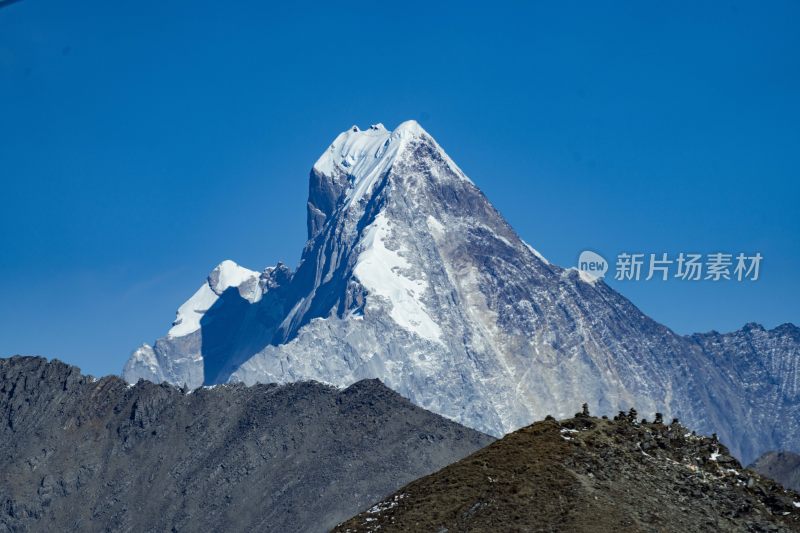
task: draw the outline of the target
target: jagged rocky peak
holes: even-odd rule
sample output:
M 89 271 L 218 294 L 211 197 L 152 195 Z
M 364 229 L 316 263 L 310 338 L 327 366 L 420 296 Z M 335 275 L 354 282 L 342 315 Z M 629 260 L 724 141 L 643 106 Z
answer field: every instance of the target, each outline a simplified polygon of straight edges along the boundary
M 264 271 L 261 276 L 260 280 L 262 292 L 266 293 L 268 290 L 276 288 L 283 285 L 286 285 L 293 275 L 291 269 L 281 262 L 278 262 L 277 265 L 268 267 Z
M 353 205 L 360 206 L 376 188 L 378 182 L 387 177 L 393 165 L 408 158 L 415 149 L 424 148 L 432 158 L 444 161 L 460 179 L 469 180 L 428 133 L 413 119 L 400 124 L 394 131 L 389 131 L 381 124 L 377 124 L 364 131 L 355 126 L 339 134 L 330 146 L 312 167 L 309 189 L 308 214 L 308 225 L 309 239 L 313 239 L 337 209 L 347 208 Z M 441 176 L 437 173 L 428 175 L 429 178 Z

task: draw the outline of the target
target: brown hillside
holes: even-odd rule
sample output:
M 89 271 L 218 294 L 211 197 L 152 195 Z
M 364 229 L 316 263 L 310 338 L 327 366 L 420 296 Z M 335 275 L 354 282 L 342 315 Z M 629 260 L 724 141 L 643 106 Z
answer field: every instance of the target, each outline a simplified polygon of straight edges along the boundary
M 530 425 L 437 472 L 413 482 L 361 514 L 337 527 L 336 532 L 461 532 L 550 531 L 589 532 L 800 531 L 800 496 L 741 466 L 715 438 L 697 436 L 679 424 L 636 422 L 635 412 L 607 420 L 578 415 L 566 421 L 547 420 Z

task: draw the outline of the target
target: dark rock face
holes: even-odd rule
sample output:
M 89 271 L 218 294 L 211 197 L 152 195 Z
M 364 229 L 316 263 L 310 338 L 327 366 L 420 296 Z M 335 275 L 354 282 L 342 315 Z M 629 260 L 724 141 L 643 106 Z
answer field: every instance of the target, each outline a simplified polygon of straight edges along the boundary
M 579 412 L 575 418 L 559 422 L 553 419 L 536 423 L 513 433 L 466 458 L 431 475 L 414 481 L 359 515 L 336 527 L 335 532 L 463 532 L 528 531 L 619 532 L 800 531 L 800 495 L 743 468 L 715 438 L 698 436 L 678 423 L 672 424 L 637 422 L 633 409 L 610 420 L 594 418 Z
M 800 491 L 800 455 L 789 452 L 782 451 L 780 452 L 769 452 L 764 454 L 748 467 L 764 476 L 779 482 L 785 487 L 796 491 Z
M 312 382 L 283 385 L 229 385 L 189 391 L 142 381 L 133 387 L 116 377 L 92 378 L 61 362 L 31 357 L 0 358 L 0 531 L 323 531 L 413 479 L 429 473 L 488 444 L 494 439 L 420 409 L 374 380 L 358 382 L 344 390 Z

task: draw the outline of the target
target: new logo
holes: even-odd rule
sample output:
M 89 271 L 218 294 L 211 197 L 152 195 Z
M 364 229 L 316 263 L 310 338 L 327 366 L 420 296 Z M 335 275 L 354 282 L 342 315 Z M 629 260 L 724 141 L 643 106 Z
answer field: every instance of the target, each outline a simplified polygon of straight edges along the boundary
M 580 254 L 578 262 L 578 269 L 596 279 L 602 278 L 608 270 L 608 262 L 600 255 L 592 251 L 586 250 Z

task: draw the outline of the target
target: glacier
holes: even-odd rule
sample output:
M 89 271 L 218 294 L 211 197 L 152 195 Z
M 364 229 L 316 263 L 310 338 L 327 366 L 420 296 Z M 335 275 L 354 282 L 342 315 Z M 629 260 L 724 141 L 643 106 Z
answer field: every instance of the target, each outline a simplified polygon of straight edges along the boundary
M 752 327 L 737 333 L 682 336 L 654 321 L 602 281 L 550 263 L 514 231 L 473 182 L 416 121 L 406 121 L 390 132 L 380 123 L 363 130 L 353 126 L 338 136 L 311 168 L 307 209 L 308 238 L 296 269 L 279 264 L 257 273 L 225 260 L 181 308 L 167 335 L 133 352 L 122 374 L 131 383 L 141 379 L 196 387 L 234 381 L 248 383 L 312 380 L 344 387 L 364 378 L 377 378 L 418 405 L 497 437 L 549 415 L 568 418 L 585 401 L 595 413 L 610 414 L 635 406 L 642 413 L 662 412 L 702 431 L 717 433 L 745 463 L 769 449 L 800 450 L 800 366 L 800 332 L 791 323 L 769 331 Z M 755 345 L 740 337 L 748 335 L 759 337 Z

